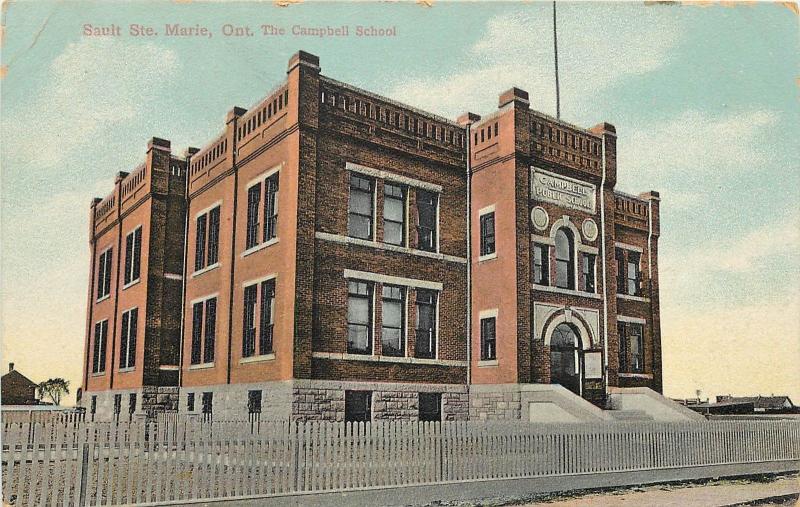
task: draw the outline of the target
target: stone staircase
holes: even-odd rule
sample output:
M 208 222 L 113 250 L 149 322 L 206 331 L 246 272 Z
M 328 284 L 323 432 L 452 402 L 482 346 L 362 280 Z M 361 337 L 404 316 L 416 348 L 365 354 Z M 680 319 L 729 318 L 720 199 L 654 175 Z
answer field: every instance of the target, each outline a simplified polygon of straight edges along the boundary
M 654 418 L 642 410 L 610 410 L 606 413 L 611 416 L 614 421 L 625 422 L 651 422 L 655 420 Z

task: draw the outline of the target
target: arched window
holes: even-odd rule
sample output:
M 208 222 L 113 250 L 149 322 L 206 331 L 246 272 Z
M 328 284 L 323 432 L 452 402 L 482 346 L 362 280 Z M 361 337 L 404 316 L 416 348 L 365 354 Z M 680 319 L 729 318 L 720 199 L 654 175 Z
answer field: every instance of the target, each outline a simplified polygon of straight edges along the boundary
M 574 252 L 573 238 L 571 232 L 561 227 L 556 233 L 555 238 L 556 270 L 556 286 L 560 288 L 571 289 L 575 289 Z

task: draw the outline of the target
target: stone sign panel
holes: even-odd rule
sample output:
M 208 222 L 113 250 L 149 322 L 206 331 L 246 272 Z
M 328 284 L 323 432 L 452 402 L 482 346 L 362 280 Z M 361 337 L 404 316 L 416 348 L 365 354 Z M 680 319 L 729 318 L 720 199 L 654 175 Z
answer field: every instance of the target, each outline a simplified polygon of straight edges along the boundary
M 532 167 L 531 188 L 531 199 L 552 203 L 561 206 L 594 214 L 596 207 L 596 185 L 560 175 L 534 167 Z

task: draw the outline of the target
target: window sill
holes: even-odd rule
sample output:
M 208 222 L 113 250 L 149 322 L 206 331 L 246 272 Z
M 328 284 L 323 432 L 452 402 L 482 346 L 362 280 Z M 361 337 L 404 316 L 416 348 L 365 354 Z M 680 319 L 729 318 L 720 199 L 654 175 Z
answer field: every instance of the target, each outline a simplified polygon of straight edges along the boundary
M 497 253 L 493 251 L 493 253 L 481 256 L 479 256 L 478 261 L 478 263 L 498 258 L 497 257 Z
M 111 295 L 110 293 L 101 297 L 96 300 L 96 303 L 99 303 L 106 300 L 110 299 Z
M 618 377 L 623 378 L 632 378 L 649 379 L 653 379 L 653 374 L 639 373 L 620 373 L 619 372 Z
M 215 364 L 214 362 L 209 362 L 211 363 L 203 363 L 190 365 L 188 369 L 191 370 L 198 370 L 214 368 Z
M 399 246 L 381 242 L 322 232 L 315 232 L 315 238 L 319 239 L 344 244 L 349 244 L 374 248 L 389 251 L 413 255 L 440 260 L 465 264 L 467 263 L 467 258 L 455 256 L 430 251 L 415 249 L 403 246 Z
M 360 354 L 344 353 L 314 352 L 311 357 L 322 359 L 347 360 L 373 362 L 434 365 L 447 366 L 466 366 L 468 362 L 455 360 L 430 359 L 411 357 L 384 356 Z
M 625 294 L 617 294 L 617 298 L 625 300 L 644 302 L 648 302 L 651 300 L 648 298 L 644 297 Z
M 216 263 L 205 267 L 192 273 L 191 277 L 194 278 L 214 269 L 220 267 L 220 263 L 218 262 Z
M 123 284 L 122 290 L 124 290 L 136 285 L 140 283 L 141 279 L 139 278 L 137 279 L 132 281 L 124 285 Z
M 479 360 L 477 365 L 479 368 L 492 367 L 496 367 L 499 365 L 499 361 L 496 359 L 492 359 L 494 360 Z
M 596 293 L 592 293 L 577 291 L 569 289 L 564 289 L 556 287 L 536 284 L 531 284 L 531 289 L 546 292 L 576 296 L 581 297 L 585 297 L 599 300 L 603 299 L 601 295 Z
M 241 255 L 242 258 L 246 257 L 250 255 L 266 248 L 279 242 L 279 238 L 276 237 L 260 244 L 254 246 L 244 251 Z
M 276 357 L 274 353 L 270 353 L 268 354 L 245 357 L 240 359 L 239 363 L 241 364 L 256 363 L 261 362 L 274 361 Z
M 99 372 L 90 374 L 91 377 L 100 377 L 105 376 L 105 371 L 101 372 Z
M 132 367 L 122 368 L 121 368 L 117 371 L 120 373 L 127 373 L 135 371 L 135 366 Z

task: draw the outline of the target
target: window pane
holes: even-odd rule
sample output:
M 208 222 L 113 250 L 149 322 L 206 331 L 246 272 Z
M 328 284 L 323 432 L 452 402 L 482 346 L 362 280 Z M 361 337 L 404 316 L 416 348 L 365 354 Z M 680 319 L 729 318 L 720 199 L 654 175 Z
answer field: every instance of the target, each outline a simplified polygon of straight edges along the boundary
M 350 236 L 363 239 L 371 239 L 372 235 L 372 219 L 364 216 L 350 214 L 348 226 Z
M 384 227 L 384 242 L 389 244 L 398 245 L 403 245 L 403 225 L 399 223 L 391 222 L 385 222 Z
M 555 239 L 555 243 L 556 255 L 557 259 L 565 260 L 571 257 L 570 239 L 566 234 L 563 229 L 559 229 L 556 234 Z
M 216 298 L 213 298 L 206 301 L 205 308 L 204 355 L 204 362 L 213 362 L 215 354 L 216 317 Z
M 402 339 L 402 333 L 401 329 L 384 327 L 382 330 L 382 354 L 389 356 L 400 356 L 404 355 Z
M 394 302 L 384 301 L 382 313 L 382 321 L 385 326 L 391 327 L 400 328 L 402 324 L 402 308 L 400 303 Z
M 349 212 L 361 215 L 370 216 L 372 215 L 372 209 L 373 197 L 371 193 L 356 190 L 352 190 L 350 196 Z
M 556 286 L 560 288 L 568 288 L 569 284 L 568 282 L 569 278 L 568 269 L 568 264 L 562 261 L 558 261 L 556 267 Z
M 392 198 L 388 197 L 384 201 L 384 219 L 396 222 L 402 222 L 404 218 L 404 205 L 402 200 L 394 198 Z
M 216 264 L 218 260 L 219 238 L 220 212 L 220 208 L 217 207 L 209 212 L 208 237 L 208 264 L 211 265 Z
M 195 264 L 195 270 L 202 269 L 205 265 L 206 233 L 207 217 L 206 215 L 202 215 L 197 218 L 196 233 Z
M 193 306 L 193 317 L 192 338 L 191 361 L 192 364 L 196 364 L 200 363 L 201 357 L 201 345 L 203 321 L 203 303 L 195 303 Z
M 258 243 L 259 221 L 258 223 L 259 206 L 261 195 L 261 184 L 256 184 L 248 189 L 248 200 L 247 215 L 246 248 L 251 248 Z
M 360 353 L 369 351 L 369 329 L 365 326 L 350 324 L 348 328 L 348 352 Z
M 132 281 L 133 250 L 134 235 L 132 233 L 127 235 L 126 240 L 125 258 L 125 262 L 124 283 L 127 284 Z
M 351 297 L 348 302 L 348 322 L 356 324 L 367 325 L 370 319 L 369 310 L 369 301 L 365 298 L 361 298 Z

